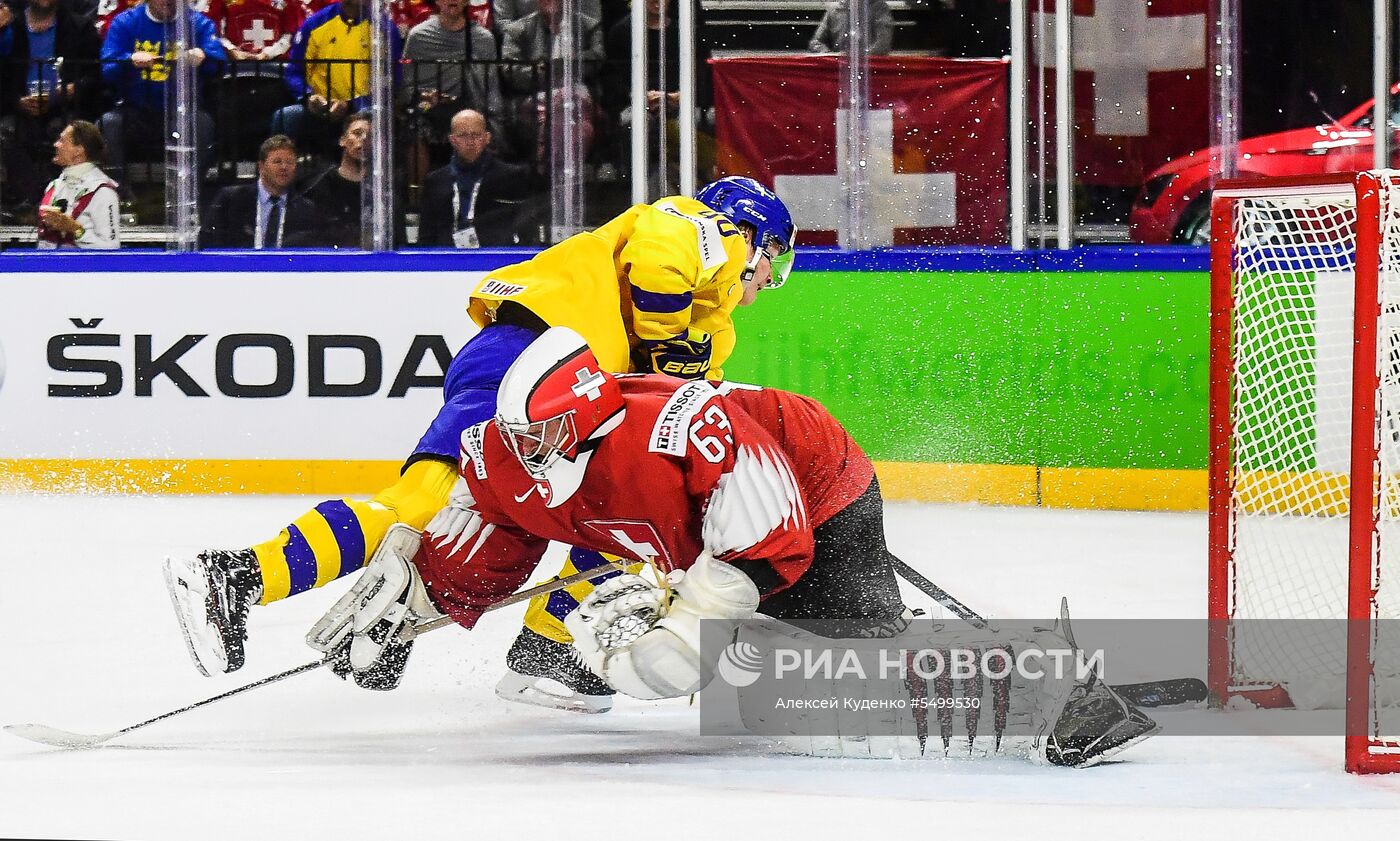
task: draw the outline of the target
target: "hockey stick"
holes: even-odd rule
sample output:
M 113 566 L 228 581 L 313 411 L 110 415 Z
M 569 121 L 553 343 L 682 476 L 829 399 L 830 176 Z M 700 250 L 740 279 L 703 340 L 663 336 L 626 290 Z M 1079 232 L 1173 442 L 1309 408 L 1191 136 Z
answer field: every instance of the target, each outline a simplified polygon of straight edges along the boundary
M 1138 707 L 1154 708 L 1204 702 L 1208 696 L 1208 690 L 1204 681 L 1194 678 L 1177 678 L 1134 684 L 1110 685 L 1115 692 Z
M 979 630 L 997 630 L 987 620 L 897 557 L 890 555 L 893 565 L 897 574 L 938 603 L 951 611 L 961 619 Z
M 1208 690 L 1205 683 L 1197 678 L 1174 678 L 1142 683 L 1110 685 L 1115 692 L 1138 707 L 1153 708 L 1206 701 Z M 901 560 L 892 556 L 893 566 L 898 575 L 966 622 L 979 629 L 997 630 L 990 622 Z M 1066 637 L 1073 642 L 1073 633 L 1069 621 L 1067 605 L 1062 598 L 1061 621 Z
M 99 746 L 118 737 L 158 722 L 305 672 L 312 671 L 326 664 L 325 659 L 318 659 L 183 707 L 108 733 L 86 734 L 67 731 L 40 724 L 27 724 L 5 725 L 4 731 L 23 739 L 54 747 L 81 749 Z M 509 606 L 623 569 L 622 562 L 614 562 L 519 591 L 486 607 L 483 612 L 488 612 Z M 450 617 L 443 616 L 417 627 L 415 636 L 455 623 Z

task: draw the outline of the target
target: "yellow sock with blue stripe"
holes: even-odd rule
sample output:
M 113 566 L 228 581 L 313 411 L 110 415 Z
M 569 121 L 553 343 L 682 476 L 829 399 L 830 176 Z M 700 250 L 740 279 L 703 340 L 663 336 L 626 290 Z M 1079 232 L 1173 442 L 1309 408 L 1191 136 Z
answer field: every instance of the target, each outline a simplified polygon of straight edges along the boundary
M 563 619 L 600 583 L 619 573 L 611 573 L 592 580 L 579 582 L 564 589 L 530 599 L 523 622 L 526 628 L 551 640 L 570 645 L 574 639 L 563 624 Z M 618 556 L 573 547 L 556 579 L 620 560 Z M 627 566 L 627 572 L 638 574 L 644 564 L 637 562 Z
M 394 485 L 367 501 L 341 499 L 324 501 L 285 527 L 276 538 L 252 547 L 262 574 L 263 605 L 318 587 L 363 568 L 391 526 L 401 522 L 421 529 L 446 503 L 457 476 L 455 466 L 434 458 L 414 462 Z

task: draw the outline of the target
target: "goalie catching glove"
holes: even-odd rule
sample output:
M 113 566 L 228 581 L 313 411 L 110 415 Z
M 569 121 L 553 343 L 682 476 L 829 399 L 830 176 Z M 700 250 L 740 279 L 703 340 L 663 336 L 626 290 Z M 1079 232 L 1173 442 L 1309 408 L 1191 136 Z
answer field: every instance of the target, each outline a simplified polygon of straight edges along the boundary
M 712 680 L 718 656 L 740 623 L 755 613 L 760 598 L 754 583 L 739 569 L 703 553 L 675 586 L 668 603 L 666 590 L 637 575 L 622 574 L 597 587 L 564 621 L 585 664 L 613 688 L 632 697 L 648 700 L 687 696 L 699 691 Z
M 709 333 L 689 327 L 685 333 L 670 339 L 644 342 L 638 352 L 645 357 L 639 364 L 637 368 L 684 379 L 696 379 L 704 377 L 711 368 L 712 340 Z
M 419 530 L 403 524 L 397 524 L 391 528 L 353 587 L 313 626 L 306 639 L 311 647 L 322 652 L 334 673 L 343 679 L 352 675 L 357 685 L 367 689 L 390 690 L 398 685 L 411 652 L 418 625 L 442 615 L 428 598 L 422 579 L 412 563 L 422 538 Z

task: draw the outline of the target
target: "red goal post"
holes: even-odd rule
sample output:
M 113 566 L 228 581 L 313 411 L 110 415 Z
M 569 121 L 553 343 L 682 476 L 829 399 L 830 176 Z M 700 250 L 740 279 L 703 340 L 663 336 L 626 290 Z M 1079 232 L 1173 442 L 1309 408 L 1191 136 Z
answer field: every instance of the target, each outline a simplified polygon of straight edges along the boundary
M 1209 682 L 1216 705 L 1320 708 L 1345 706 L 1345 768 L 1358 773 L 1400 771 L 1400 566 L 1400 172 L 1382 171 L 1221 182 L 1212 197 L 1209 429 Z

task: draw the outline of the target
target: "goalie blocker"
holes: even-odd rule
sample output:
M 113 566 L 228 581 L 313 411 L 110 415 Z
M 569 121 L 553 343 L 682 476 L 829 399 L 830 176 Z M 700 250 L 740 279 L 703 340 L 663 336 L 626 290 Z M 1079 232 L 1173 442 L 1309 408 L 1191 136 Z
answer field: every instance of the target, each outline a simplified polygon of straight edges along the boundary
M 488 605 L 524 584 L 551 540 L 650 563 L 666 577 L 661 585 L 636 575 L 621 575 L 580 598 L 580 606 L 567 620 L 581 659 L 615 689 L 642 698 L 682 697 L 702 689 L 714 676 L 720 646 L 705 643 L 707 633 L 727 637 L 758 610 L 820 636 L 888 637 L 906 630 L 911 616 L 900 596 L 884 536 L 882 503 L 872 464 L 837 421 L 814 400 L 778 390 L 649 376 L 615 377 L 602 371 L 591 351 L 575 332 L 555 327 L 520 355 L 502 380 L 496 418 L 463 433 L 460 479 L 449 504 L 430 524 L 412 564 L 433 607 L 470 629 Z M 389 600 L 417 614 L 414 579 Z M 379 616 L 353 619 L 354 627 L 375 627 Z

